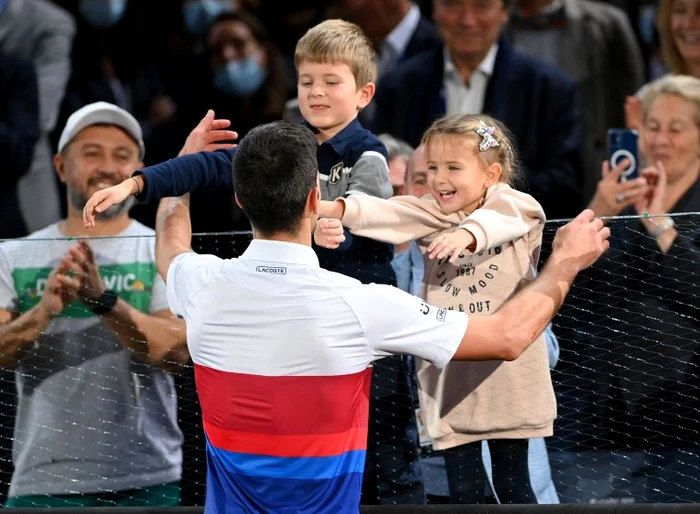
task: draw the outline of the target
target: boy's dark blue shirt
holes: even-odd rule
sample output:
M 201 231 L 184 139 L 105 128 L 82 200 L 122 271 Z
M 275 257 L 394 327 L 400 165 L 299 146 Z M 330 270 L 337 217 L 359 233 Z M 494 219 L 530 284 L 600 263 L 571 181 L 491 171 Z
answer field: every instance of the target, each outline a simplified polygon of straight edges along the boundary
M 317 154 L 321 183 L 322 198 L 327 201 L 349 194 L 367 194 L 387 198 L 391 193 L 391 187 L 386 174 L 386 149 L 379 139 L 356 119 L 331 139 L 319 145 Z M 205 192 L 222 186 L 233 190 L 232 175 L 232 163 L 236 148 L 211 152 L 202 152 L 172 159 L 156 165 L 147 167 L 140 171 L 145 177 L 145 186 L 138 199 L 144 201 L 151 201 L 166 197 L 183 195 L 189 192 Z M 322 267 L 357 279 L 365 283 L 373 282 L 395 285 L 395 274 L 391 265 L 393 254 L 393 245 L 353 235 L 345 230 L 346 241 L 338 249 L 330 250 L 313 245 Z

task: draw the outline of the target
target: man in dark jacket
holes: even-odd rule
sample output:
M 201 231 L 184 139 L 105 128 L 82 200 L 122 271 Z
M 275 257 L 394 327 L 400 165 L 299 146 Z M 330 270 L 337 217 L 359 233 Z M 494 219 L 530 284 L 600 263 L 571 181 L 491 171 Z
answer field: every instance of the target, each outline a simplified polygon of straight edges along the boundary
M 460 112 L 488 114 L 504 122 L 514 135 L 523 169 L 524 182 L 520 187 L 534 196 L 542 205 L 548 218 L 573 216 L 581 207 L 581 124 L 578 109 L 578 90 L 572 79 L 553 67 L 512 50 L 501 34 L 508 19 L 509 0 L 434 0 L 433 14 L 445 47 L 415 56 L 384 77 L 378 86 L 374 119 L 372 127 L 375 133 L 387 132 L 415 146 L 419 143 L 423 133 L 435 119 L 445 114 Z
M 0 239 L 20 237 L 28 233 L 19 205 L 17 190 L 17 181 L 27 173 L 31 165 L 35 146 L 40 134 L 39 123 L 39 105 L 36 73 L 31 62 L 6 54 L 0 54 L 0 132 L 0 166 L 2 170 L 0 174 Z

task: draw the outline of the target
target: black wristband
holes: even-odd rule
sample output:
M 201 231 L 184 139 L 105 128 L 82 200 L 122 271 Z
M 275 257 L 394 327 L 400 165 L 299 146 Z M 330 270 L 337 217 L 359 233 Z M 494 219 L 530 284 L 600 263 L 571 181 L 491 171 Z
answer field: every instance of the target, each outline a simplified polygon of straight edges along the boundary
M 147 182 L 147 178 L 145 174 L 140 169 L 131 174 L 133 175 L 129 178 L 134 178 L 137 176 L 141 176 L 142 182 L 143 182 L 143 186 L 139 192 L 134 196 L 138 202 L 142 202 L 146 197 Z
M 95 314 L 102 315 L 108 313 L 113 309 L 116 304 L 118 299 L 118 295 L 112 290 L 108 290 L 110 289 L 104 291 L 98 299 L 94 303 L 90 310 Z

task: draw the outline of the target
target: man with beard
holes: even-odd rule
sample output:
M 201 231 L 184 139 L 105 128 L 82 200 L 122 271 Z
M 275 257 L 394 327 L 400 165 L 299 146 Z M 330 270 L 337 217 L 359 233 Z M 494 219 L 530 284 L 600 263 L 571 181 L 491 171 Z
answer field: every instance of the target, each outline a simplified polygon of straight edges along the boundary
M 171 372 L 188 361 L 184 324 L 168 310 L 165 286 L 155 268 L 154 231 L 129 218 L 129 201 L 112 207 L 102 214 L 91 235 L 100 237 L 91 240 L 79 239 L 85 233 L 81 214 L 87 199 L 97 190 L 118 183 L 143 166 L 144 148 L 141 129 L 135 118 L 117 106 L 100 101 L 81 108 L 69 118 L 61 136 L 54 162 L 59 178 L 67 186 L 68 217 L 25 238 L 0 244 L 0 366 L 16 369 L 17 407 L 13 443 L 14 472 L 6 505 L 14 507 L 67 507 L 119 505 L 178 505 L 182 467 L 182 435 L 177 422 L 176 393 Z

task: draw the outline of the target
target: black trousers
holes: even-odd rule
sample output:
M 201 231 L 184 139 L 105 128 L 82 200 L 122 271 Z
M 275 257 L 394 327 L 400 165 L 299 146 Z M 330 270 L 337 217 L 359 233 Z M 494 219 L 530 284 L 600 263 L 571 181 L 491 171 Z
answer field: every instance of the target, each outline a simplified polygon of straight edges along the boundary
M 492 464 L 492 471 L 494 491 L 502 504 L 536 504 L 537 500 L 531 485 L 528 464 L 528 439 L 496 439 L 488 441 Z M 487 478 L 482 459 L 481 440 L 447 449 L 443 451 L 449 487 L 451 504 L 473 504 L 484 503 L 484 494 Z

